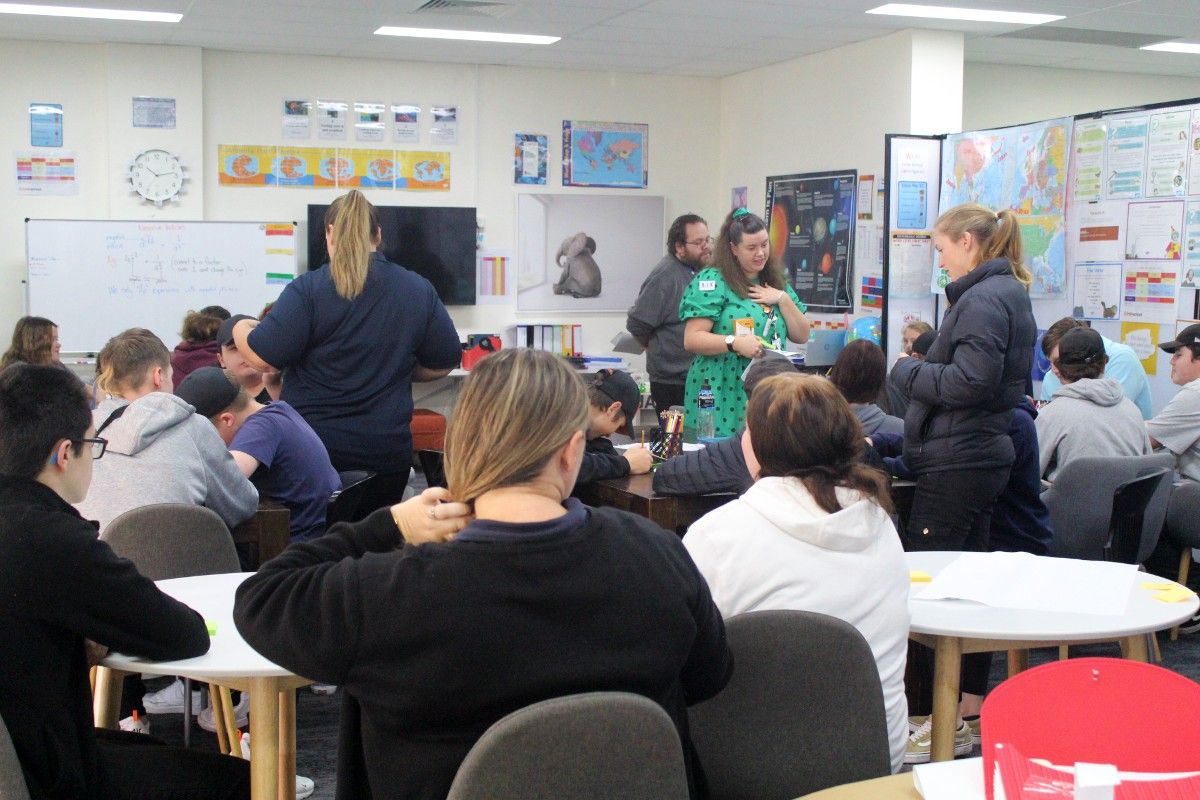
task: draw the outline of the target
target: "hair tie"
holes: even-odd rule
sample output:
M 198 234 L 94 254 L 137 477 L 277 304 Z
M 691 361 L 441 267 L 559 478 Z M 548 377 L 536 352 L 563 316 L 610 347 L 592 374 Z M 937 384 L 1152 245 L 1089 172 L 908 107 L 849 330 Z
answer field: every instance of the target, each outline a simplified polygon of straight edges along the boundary
M 731 219 L 736 219 L 743 216 L 750 214 L 750 211 L 744 207 L 740 207 L 732 212 Z

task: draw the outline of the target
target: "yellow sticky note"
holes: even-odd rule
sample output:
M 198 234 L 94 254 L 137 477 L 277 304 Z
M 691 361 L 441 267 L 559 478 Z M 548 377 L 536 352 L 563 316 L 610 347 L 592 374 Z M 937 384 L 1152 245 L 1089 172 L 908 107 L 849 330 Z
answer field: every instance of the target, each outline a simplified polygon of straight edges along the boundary
M 217 625 L 214 621 L 206 620 L 207 631 L 210 637 L 217 635 Z
M 1144 582 L 1140 585 L 1143 589 L 1155 591 L 1162 591 L 1169 590 L 1176 586 L 1176 584 L 1169 582 Z
M 1170 589 L 1154 594 L 1153 598 L 1161 602 L 1165 602 L 1169 603 L 1186 601 L 1195 596 L 1194 592 L 1181 586 L 1173 586 Z
M 917 583 L 932 582 L 932 576 L 925 572 L 913 570 L 914 571 L 910 571 L 910 582 Z

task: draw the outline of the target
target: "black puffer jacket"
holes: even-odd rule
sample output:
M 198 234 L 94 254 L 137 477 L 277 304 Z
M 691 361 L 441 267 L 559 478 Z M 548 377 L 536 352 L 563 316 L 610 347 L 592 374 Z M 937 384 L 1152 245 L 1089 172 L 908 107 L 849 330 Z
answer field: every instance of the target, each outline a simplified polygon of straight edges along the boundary
M 925 361 L 902 358 L 893 369 L 893 377 L 910 402 L 905 418 L 904 457 L 908 466 L 919 474 L 966 468 L 1010 467 L 1015 456 L 1008 430 L 1013 410 L 1025 395 L 1037 331 L 1027 290 L 1013 275 L 1007 258 L 987 261 L 945 288 L 951 306 Z

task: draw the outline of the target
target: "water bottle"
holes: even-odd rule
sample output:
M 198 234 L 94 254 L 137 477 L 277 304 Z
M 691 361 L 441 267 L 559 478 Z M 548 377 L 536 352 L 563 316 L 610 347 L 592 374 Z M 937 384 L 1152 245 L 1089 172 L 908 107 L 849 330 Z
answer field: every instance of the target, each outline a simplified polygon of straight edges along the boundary
M 715 434 L 715 396 L 709 382 L 705 380 L 699 390 L 697 397 L 698 414 L 697 419 L 697 438 L 702 439 L 706 437 L 712 438 Z

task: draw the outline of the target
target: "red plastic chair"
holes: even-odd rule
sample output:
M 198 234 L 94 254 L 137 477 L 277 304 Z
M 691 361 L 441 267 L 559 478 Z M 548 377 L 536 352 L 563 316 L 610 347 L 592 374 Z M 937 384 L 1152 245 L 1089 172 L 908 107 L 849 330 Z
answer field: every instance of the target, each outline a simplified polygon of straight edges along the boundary
M 981 712 L 985 785 L 988 800 L 993 798 L 994 744 L 1008 742 L 1029 758 L 1043 758 L 1060 765 L 1072 765 L 1077 762 L 1106 763 L 1127 771 L 1168 772 L 1200 770 L 1200 684 L 1167 669 L 1140 662 L 1108 658 L 1082 658 L 1054 662 L 1030 669 L 1004 681 L 985 698 Z

